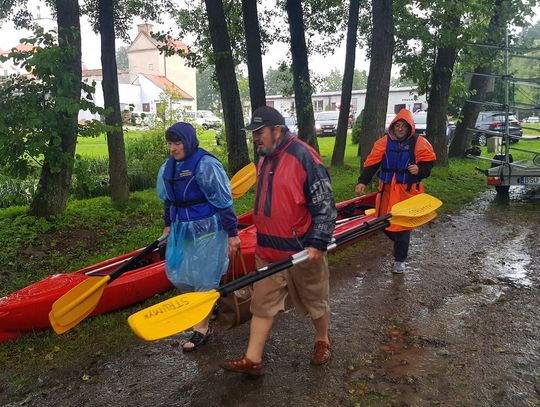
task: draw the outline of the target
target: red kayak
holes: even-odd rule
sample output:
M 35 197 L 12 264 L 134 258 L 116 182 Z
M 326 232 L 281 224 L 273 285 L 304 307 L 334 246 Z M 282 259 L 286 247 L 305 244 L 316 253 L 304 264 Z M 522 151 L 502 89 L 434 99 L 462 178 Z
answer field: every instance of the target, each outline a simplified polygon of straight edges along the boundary
M 101 276 L 109 274 L 142 250 L 135 251 L 101 262 L 78 271 L 66 274 L 58 274 L 50 276 L 0 299 L 0 342 L 13 339 L 22 334 L 33 330 L 50 328 L 48 314 L 54 302 L 65 293 L 90 276 Z M 162 252 L 155 250 L 136 265 L 134 269 L 123 274 L 107 286 L 97 306 L 91 315 L 101 314 L 140 302 L 156 294 L 160 294 L 173 288 L 165 274 Z M 364 215 L 364 210 L 375 206 L 375 193 L 338 203 L 338 222 L 333 236 L 338 236 L 367 221 L 374 219 L 376 215 Z M 256 241 L 255 228 L 252 222 L 252 212 L 239 216 L 239 236 L 241 240 L 241 250 L 248 271 L 256 270 L 254 254 Z M 231 261 L 229 269 L 223 279 L 224 283 L 244 274 L 242 266 L 237 262 L 233 265 Z

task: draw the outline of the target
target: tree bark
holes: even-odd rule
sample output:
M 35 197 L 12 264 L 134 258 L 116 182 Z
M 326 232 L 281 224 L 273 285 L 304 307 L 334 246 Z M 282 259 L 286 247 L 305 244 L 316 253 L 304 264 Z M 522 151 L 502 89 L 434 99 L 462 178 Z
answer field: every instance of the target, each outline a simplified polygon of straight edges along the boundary
M 362 162 L 366 159 L 374 143 L 384 132 L 390 82 L 394 41 L 393 0 L 377 0 L 372 3 L 372 12 L 373 26 L 370 67 L 367 86 L 364 113 L 360 135 L 359 152 Z
M 306 142 L 318 151 L 318 145 L 315 130 L 315 124 L 312 101 L 312 89 L 310 79 L 307 48 L 305 40 L 305 29 L 303 19 L 302 5 L 300 0 L 286 0 L 286 7 L 290 34 L 295 101 L 298 124 L 298 135 L 300 139 Z
M 242 0 L 243 16 L 247 53 L 247 60 L 249 87 L 251 106 L 252 112 L 259 107 L 266 105 L 266 100 L 262 62 L 260 33 L 257 10 L 257 0 Z M 253 151 L 254 155 L 254 161 L 257 162 L 258 158 L 257 150 L 254 145 Z
M 250 161 L 247 146 L 246 138 L 243 131 L 241 130 L 244 126 L 244 122 L 234 64 L 231 51 L 230 40 L 226 24 L 222 0 L 205 0 L 216 71 L 224 114 L 226 137 L 228 148 L 228 168 L 231 173 L 235 173 Z
M 435 64 L 433 69 L 432 80 L 428 101 L 429 106 L 428 110 L 426 128 L 426 136 L 433 146 L 437 157 L 436 165 L 441 166 L 448 166 L 448 141 L 446 133 L 447 131 L 447 113 L 449 100 L 450 87 L 454 64 L 456 60 L 457 52 L 454 47 L 442 47 L 437 49 L 437 55 Z
M 345 65 L 342 85 L 340 107 L 340 112 L 338 120 L 338 124 L 331 164 L 333 166 L 343 166 L 346 146 L 348 126 L 348 119 L 350 112 L 350 106 L 354 73 L 355 58 L 359 10 L 359 0 L 350 0 L 349 15 L 347 33 L 346 48 Z
M 119 90 L 116 59 L 113 3 L 109 0 L 99 0 L 99 28 L 101 43 L 101 62 L 103 74 L 102 86 L 104 98 L 104 107 L 110 112 L 106 114 L 106 125 L 115 126 L 115 130 L 107 132 L 107 140 L 109 159 L 110 194 L 113 202 L 120 203 L 126 202 L 129 198 L 129 182 L 125 152 L 124 137 L 122 127 L 122 120 L 120 108 Z
M 54 148 L 55 138 L 51 139 L 49 151 L 45 153 L 44 162 L 36 194 L 30 206 L 29 213 L 35 216 L 47 218 L 61 213 L 65 210 L 69 194 L 73 169 L 78 127 L 78 110 L 74 112 L 65 110 L 58 113 L 64 117 L 64 125 L 57 130 L 60 137 L 60 148 L 63 155 L 62 160 L 50 155 L 57 152 Z M 66 73 L 58 93 L 74 99 L 81 99 L 81 81 L 82 77 L 81 64 L 81 41 L 80 32 L 79 5 L 77 0 L 56 0 L 56 8 L 58 28 L 58 41 L 61 49 L 70 51 L 65 68 Z M 59 164 L 60 168 L 56 168 Z

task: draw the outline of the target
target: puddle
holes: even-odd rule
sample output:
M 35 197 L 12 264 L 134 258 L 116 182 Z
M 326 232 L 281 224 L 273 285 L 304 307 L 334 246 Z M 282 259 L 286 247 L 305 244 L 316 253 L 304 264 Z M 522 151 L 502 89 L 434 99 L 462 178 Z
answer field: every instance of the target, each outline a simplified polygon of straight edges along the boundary
M 533 283 L 529 276 L 531 261 L 531 256 L 527 253 L 528 235 L 519 235 L 512 239 L 507 241 L 504 246 L 494 247 L 487 247 L 488 251 L 486 257 L 482 260 L 484 272 L 490 276 L 495 277 L 500 281 L 517 288 L 523 288 L 532 287 Z

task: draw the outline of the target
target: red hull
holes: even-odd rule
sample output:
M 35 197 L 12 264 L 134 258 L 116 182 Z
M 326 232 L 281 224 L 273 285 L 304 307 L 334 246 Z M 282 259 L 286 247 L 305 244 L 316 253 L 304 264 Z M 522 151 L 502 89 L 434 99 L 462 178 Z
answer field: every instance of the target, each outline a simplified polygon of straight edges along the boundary
M 65 293 L 87 278 L 89 273 L 96 275 L 105 275 L 116 269 L 122 261 L 137 254 L 137 250 L 68 274 L 55 274 L 0 299 L 0 342 L 15 338 L 23 333 L 38 329 L 50 328 L 48 314 L 54 302 Z M 173 288 L 164 273 L 164 261 L 160 260 L 158 252 L 154 252 L 146 260 L 146 265 L 125 273 L 107 286 L 99 303 L 92 315 L 97 315 L 140 302 L 156 294 L 160 294 Z M 254 255 L 256 239 L 254 227 L 252 223 L 251 211 L 238 217 L 242 228 L 239 233 L 242 244 L 242 252 L 248 270 L 255 270 L 255 260 Z M 374 206 L 375 193 L 366 196 L 339 203 L 338 208 L 340 215 L 338 219 L 361 214 L 366 207 Z M 373 214 L 337 226 L 334 235 L 336 236 L 374 217 Z M 240 264 L 235 264 L 232 271 L 232 263 L 223 281 L 228 281 L 243 274 Z

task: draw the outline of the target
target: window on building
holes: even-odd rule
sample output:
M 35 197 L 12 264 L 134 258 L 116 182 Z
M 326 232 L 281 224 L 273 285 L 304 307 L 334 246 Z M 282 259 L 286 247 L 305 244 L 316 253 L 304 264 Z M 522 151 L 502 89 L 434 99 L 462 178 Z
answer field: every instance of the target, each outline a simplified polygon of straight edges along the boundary
M 323 101 L 321 100 L 317 100 L 313 101 L 313 107 L 315 112 L 323 111 L 324 110 Z
M 416 111 L 421 111 L 423 106 L 424 105 L 420 102 L 421 103 L 414 103 L 413 106 L 413 113 L 418 112 Z
M 148 103 L 143 103 L 142 106 L 143 112 L 150 112 L 150 104 Z
M 404 104 L 397 104 L 395 105 L 394 106 L 394 112 L 395 114 L 399 113 L 400 110 L 406 108 L 406 105 Z

